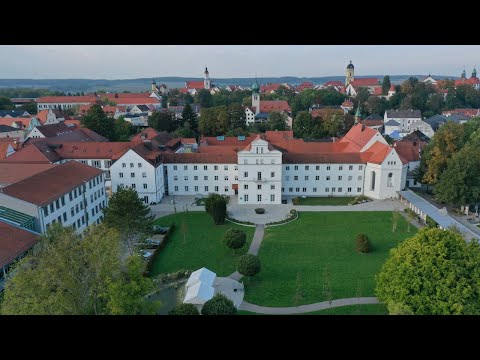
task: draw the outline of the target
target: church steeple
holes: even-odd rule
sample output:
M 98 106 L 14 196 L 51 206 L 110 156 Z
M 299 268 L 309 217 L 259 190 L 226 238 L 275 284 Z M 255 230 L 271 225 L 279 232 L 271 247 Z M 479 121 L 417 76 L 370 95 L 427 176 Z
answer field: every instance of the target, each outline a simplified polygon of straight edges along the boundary
M 461 79 L 466 79 L 466 74 L 465 67 L 461 75 Z
M 354 117 L 355 121 L 355 124 L 361 123 L 360 122 L 362 118 L 361 110 L 360 109 L 360 105 L 358 105 L 357 110 Z
M 350 62 L 347 66 L 346 69 L 346 75 L 345 84 L 346 88 L 353 80 L 354 82 L 354 64 L 353 66 L 351 59 Z
M 255 107 L 255 114 L 258 114 L 260 111 L 260 87 L 257 81 L 257 79 L 255 79 L 255 83 L 252 86 L 252 106 Z
M 152 79 L 151 90 L 153 92 L 157 92 L 158 90 L 155 79 Z
M 474 69 L 473 69 L 471 77 L 474 78 L 478 77 L 477 76 L 476 68 L 474 66 Z
M 207 67 L 205 67 L 204 78 L 204 88 L 208 90 L 210 90 L 211 86 L 210 78 L 209 77 L 209 73 Z

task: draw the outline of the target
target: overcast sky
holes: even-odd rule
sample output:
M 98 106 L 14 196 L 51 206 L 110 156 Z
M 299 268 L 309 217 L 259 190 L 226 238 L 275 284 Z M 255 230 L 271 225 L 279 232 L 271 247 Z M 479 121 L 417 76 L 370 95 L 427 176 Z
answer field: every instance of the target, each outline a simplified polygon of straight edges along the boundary
M 0 49 L 0 78 L 66 78 L 121 79 L 172 76 L 203 77 L 204 66 L 208 66 L 211 78 L 242 77 L 268 77 L 287 76 L 310 77 L 342 75 L 350 59 L 354 62 L 356 75 L 378 75 L 429 74 L 459 76 L 464 66 L 469 77 L 473 67 L 480 64 L 480 46 L 431 46 L 371 45 L 365 46 L 275 45 L 143 45 L 101 46 L 97 45 L 75 46 L 64 45 L 46 46 L 10 46 L 2 45 Z

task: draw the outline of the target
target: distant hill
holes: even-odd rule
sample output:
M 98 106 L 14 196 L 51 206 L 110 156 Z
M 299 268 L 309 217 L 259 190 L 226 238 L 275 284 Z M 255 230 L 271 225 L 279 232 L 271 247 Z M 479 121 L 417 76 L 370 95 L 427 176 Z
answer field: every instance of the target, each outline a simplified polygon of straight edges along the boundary
M 109 80 L 99 79 L 0 79 L 0 88 L 41 88 L 56 91 L 91 92 L 102 90 L 113 92 L 119 92 L 128 91 L 133 92 L 146 91 L 150 89 L 152 78 L 140 78 L 136 79 Z M 309 81 L 316 85 L 329 81 L 344 81 L 345 77 L 341 76 L 313 77 L 297 77 L 288 76 L 284 77 L 271 77 L 257 78 L 257 80 L 260 84 L 273 83 L 288 83 L 294 85 L 298 85 L 305 81 Z M 224 87 L 228 85 L 232 85 L 251 86 L 255 78 L 212 78 L 212 83 L 220 87 Z M 184 87 L 185 81 L 194 80 L 202 80 L 202 78 L 172 77 L 155 77 L 157 84 L 162 83 L 166 84 L 170 88 L 180 88 Z M 390 78 L 394 84 L 398 84 L 413 76 L 420 78 L 425 75 L 391 75 Z M 383 75 L 370 75 L 366 76 L 357 76 L 357 78 L 372 77 L 383 79 Z M 456 78 L 458 77 L 433 75 L 435 79 Z

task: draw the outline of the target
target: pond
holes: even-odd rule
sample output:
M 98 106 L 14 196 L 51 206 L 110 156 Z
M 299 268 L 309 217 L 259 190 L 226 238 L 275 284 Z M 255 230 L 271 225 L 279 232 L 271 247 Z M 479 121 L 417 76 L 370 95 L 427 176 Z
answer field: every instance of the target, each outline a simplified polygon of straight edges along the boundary
M 178 305 L 182 304 L 183 300 L 185 296 L 185 282 L 177 283 L 176 286 L 172 286 L 161 290 L 149 298 L 152 301 L 159 301 L 160 305 L 157 311 L 157 315 L 168 315 L 168 312 Z

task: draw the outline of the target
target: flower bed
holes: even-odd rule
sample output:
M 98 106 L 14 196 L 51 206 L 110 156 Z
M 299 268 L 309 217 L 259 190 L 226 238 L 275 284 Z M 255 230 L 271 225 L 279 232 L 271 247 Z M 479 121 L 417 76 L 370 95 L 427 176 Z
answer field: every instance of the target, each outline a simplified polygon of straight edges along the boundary
M 266 224 L 267 227 L 272 226 L 281 225 L 286 224 L 295 220 L 298 218 L 298 212 L 294 209 L 292 209 L 286 219 L 280 221 L 272 222 Z
M 255 210 L 256 214 L 263 214 L 265 213 L 265 209 L 263 208 L 256 208 Z

